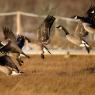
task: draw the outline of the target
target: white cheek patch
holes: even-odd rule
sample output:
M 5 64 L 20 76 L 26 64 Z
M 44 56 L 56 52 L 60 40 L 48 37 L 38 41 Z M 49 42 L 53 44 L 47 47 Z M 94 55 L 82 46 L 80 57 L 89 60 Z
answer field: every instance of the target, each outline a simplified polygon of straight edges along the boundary
M 95 13 L 94 9 L 91 13 Z
M 78 19 L 77 15 L 76 17 L 75 15 L 74 19 Z

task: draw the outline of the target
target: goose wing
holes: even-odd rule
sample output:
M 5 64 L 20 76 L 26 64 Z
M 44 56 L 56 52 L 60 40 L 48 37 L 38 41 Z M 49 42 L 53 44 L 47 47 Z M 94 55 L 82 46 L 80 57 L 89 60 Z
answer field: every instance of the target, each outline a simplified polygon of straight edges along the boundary
M 55 20 L 55 17 L 48 15 L 43 22 L 39 28 L 38 35 L 38 40 L 42 42 L 46 42 L 50 39 L 51 29 L 52 26 Z
M 18 47 L 15 34 L 12 32 L 12 30 L 5 26 L 4 28 L 3 26 L 3 31 L 5 38 L 5 40 L 7 40 L 11 42 L 11 43 L 5 46 L 4 48 L 7 48 L 5 49 L 9 50 L 9 52 L 18 53 L 22 53 L 22 50 Z
M 10 51 L 9 52 L 22 54 L 29 58 L 29 56 L 28 56 L 21 50 L 17 44 L 16 37 L 14 33 L 13 34 L 12 30 L 7 27 L 4 27 L 3 30 L 5 36 L 5 40 L 6 39 L 11 43 L 7 45 L 9 46 L 6 48 Z
M 1 65 L 10 67 L 16 69 L 19 73 L 19 69 L 18 68 L 11 58 L 12 57 L 10 57 L 6 55 L 7 56 L 0 57 Z
M 12 31 L 12 30 L 5 26 L 4 28 L 3 26 L 3 31 L 5 38 L 6 39 L 10 39 L 11 41 L 12 42 L 16 44 L 17 44 L 16 40 L 16 36 L 15 35 Z
M 79 38 L 86 37 L 88 34 L 89 33 L 85 31 L 87 30 L 85 30 L 82 22 L 81 21 L 79 22 L 78 23 L 74 31 L 74 35 L 77 36 L 81 37 Z

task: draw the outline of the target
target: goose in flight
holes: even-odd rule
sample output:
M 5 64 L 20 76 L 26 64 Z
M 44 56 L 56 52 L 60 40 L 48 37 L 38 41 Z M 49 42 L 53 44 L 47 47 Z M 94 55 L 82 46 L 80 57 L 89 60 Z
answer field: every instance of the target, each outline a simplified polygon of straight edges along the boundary
M 72 17 L 75 19 L 79 19 L 82 23 L 84 27 L 85 30 L 89 33 L 95 33 L 95 6 L 92 6 L 87 10 L 86 15 L 87 16 L 76 16 Z
M 3 27 L 4 41 L 5 43 L 5 41 L 9 41 L 11 43 L 9 44 L 3 48 L 2 49 L 7 52 L 13 53 L 17 53 L 17 60 L 19 64 L 20 66 L 22 62 L 22 61 L 19 56 L 21 55 L 19 54 L 22 54 L 29 58 L 29 56 L 24 53 L 19 47 L 17 43 L 16 37 L 14 33 L 13 34 L 12 30 L 7 27 Z M 2 42 L 3 42 L 3 41 L 2 40 Z
M 40 26 L 38 30 L 38 40 L 40 44 L 41 50 L 42 50 L 41 57 L 42 58 L 44 59 L 44 49 L 45 49 L 51 54 L 47 47 L 45 46 L 48 45 L 50 42 L 50 40 L 52 29 L 53 24 L 55 20 L 55 17 L 48 15 L 44 20 L 43 22 Z
M 60 25 L 55 28 L 57 28 L 64 31 L 66 35 L 67 36 L 65 36 L 68 41 L 78 46 L 79 47 L 85 47 L 85 48 L 89 54 L 90 50 L 90 47 L 88 43 L 84 40 L 78 36 L 73 35 L 69 33 L 65 27 L 61 25 Z

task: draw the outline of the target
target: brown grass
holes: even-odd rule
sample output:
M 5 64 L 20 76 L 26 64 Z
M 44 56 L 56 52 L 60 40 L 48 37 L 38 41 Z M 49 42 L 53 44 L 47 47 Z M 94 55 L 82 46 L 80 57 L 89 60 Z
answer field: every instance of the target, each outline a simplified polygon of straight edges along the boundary
M 95 93 L 95 74 L 93 68 L 94 70 L 95 65 L 94 60 L 95 62 L 95 56 L 72 56 L 68 58 L 66 58 L 63 56 L 56 56 L 52 55 L 50 56 L 46 56 L 46 59 L 44 60 L 40 59 L 40 56 L 38 56 L 34 55 L 36 56 L 31 56 L 31 59 L 24 59 L 25 64 L 20 68 L 23 69 L 24 73 L 22 75 L 18 76 L 7 76 L 1 73 L 0 74 L 0 95 L 94 95 Z

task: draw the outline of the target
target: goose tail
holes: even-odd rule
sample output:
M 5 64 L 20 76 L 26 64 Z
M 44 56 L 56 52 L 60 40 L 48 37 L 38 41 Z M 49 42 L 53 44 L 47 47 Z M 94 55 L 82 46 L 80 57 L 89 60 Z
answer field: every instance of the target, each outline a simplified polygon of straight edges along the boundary
M 85 45 L 85 47 L 88 53 L 90 53 L 90 47 L 89 47 Z

